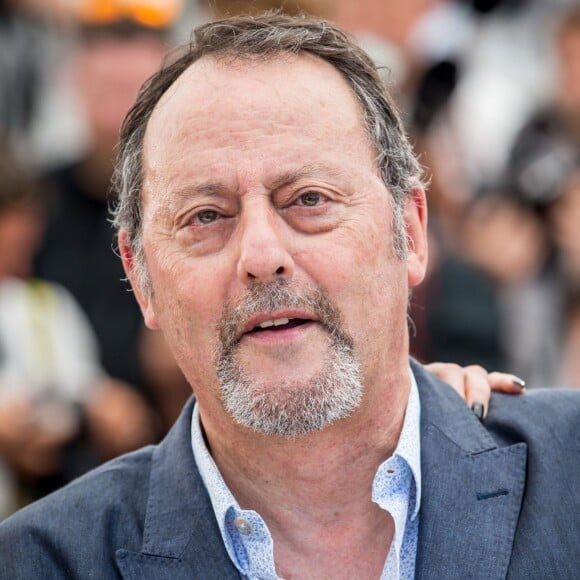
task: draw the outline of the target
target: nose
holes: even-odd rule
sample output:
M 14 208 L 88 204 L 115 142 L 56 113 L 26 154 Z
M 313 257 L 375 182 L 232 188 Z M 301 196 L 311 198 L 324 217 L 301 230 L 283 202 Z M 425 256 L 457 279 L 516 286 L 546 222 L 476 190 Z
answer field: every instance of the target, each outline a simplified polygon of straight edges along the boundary
M 287 245 L 288 244 L 284 230 L 285 225 L 281 217 L 273 210 L 267 207 L 253 207 L 247 211 L 240 222 L 240 244 L 237 274 L 240 280 L 245 284 L 257 281 L 262 282 L 270 282 L 274 279 L 280 277 L 291 279 L 294 273 L 294 261 Z

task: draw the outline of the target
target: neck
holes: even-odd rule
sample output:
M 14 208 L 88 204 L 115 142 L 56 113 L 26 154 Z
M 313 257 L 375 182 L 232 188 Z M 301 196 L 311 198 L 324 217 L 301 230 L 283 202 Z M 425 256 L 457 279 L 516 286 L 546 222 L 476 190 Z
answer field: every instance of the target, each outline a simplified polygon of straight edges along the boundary
M 380 464 L 391 456 L 397 444 L 402 426 L 410 387 L 408 371 L 405 366 L 386 383 L 375 389 L 367 389 L 364 401 L 351 417 L 337 422 L 318 432 L 294 439 L 260 435 L 232 424 L 231 420 L 205 412 L 200 400 L 200 414 L 212 455 L 225 481 L 242 508 L 255 510 L 263 517 L 275 537 L 291 535 L 292 530 L 300 530 L 303 538 L 306 525 L 312 530 L 326 530 L 347 522 L 352 528 L 355 521 L 376 532 L 377 519 L 384 520 L 384 513 L 371 503 L 371 492 L 373 479 Z M 301 522 L 299 526 L 288 525 L 295 520 Z

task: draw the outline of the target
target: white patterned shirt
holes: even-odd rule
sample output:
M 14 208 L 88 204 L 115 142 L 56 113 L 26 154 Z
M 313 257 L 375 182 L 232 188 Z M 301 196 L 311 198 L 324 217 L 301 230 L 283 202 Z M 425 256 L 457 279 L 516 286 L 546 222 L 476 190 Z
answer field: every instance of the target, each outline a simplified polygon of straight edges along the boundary
M 379 466 L 372 485 L 372 501 L 391 515 L 395 524 L 395 533 L 380 580 L 413 580 L 417 547 L 421 491 L 420 446 L 420 404 L 417 386 L 413 375 L 410 370 L 411 387 L 403 425 L 397 446 L 392 456 Z M 275 571 L 273 540 L 267 525 L 258 513 L 252 510 L 242 510 L 224 481 L 206 446 L 196 404 L 193 412 L 191 428 L 193 454 L 201 476 L 209 495 L 225 547 L 232 561 L 242 576 L 251 580 L 280 580 Z

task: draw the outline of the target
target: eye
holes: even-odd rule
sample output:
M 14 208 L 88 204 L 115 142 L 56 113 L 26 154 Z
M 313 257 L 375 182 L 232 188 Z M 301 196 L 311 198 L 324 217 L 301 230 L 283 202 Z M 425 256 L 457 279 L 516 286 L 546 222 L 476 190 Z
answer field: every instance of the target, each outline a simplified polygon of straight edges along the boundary
M 300 195 L 296 200 L 297 205 L 305 207 L 314 207 L 318 205 L 325 200 L 321 193 L 314 191 L 309 191 Z
M 216 210 L 203 210 L 199 212 L 194 216 L 194 220 L 202 224 L 202 225 L 206 225 L 214 222 L 219 219 L 220 215 Z

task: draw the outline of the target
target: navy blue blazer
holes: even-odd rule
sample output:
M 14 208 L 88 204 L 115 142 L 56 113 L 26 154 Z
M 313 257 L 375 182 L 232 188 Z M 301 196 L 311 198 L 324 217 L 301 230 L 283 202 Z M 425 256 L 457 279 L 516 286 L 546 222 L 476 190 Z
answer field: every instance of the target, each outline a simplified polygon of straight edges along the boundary
M 413 363 L 421 400 L 422 496 L 416 577 L 422 579 L 579 579 L 580 571 L 580 391 L 533 391 L 522 397 L 493 395 L 489 417 L 482 425 L 464 403 L 450 388 Z M 50 496 L 30 506 L 0 524 L 0 576 L 3 580 L 102 579 L 160 580 L 240 578 L 224 549 L 212 508 L 194 462 L 190 442 L 192 400 L 164 441 L 107 463 Z

